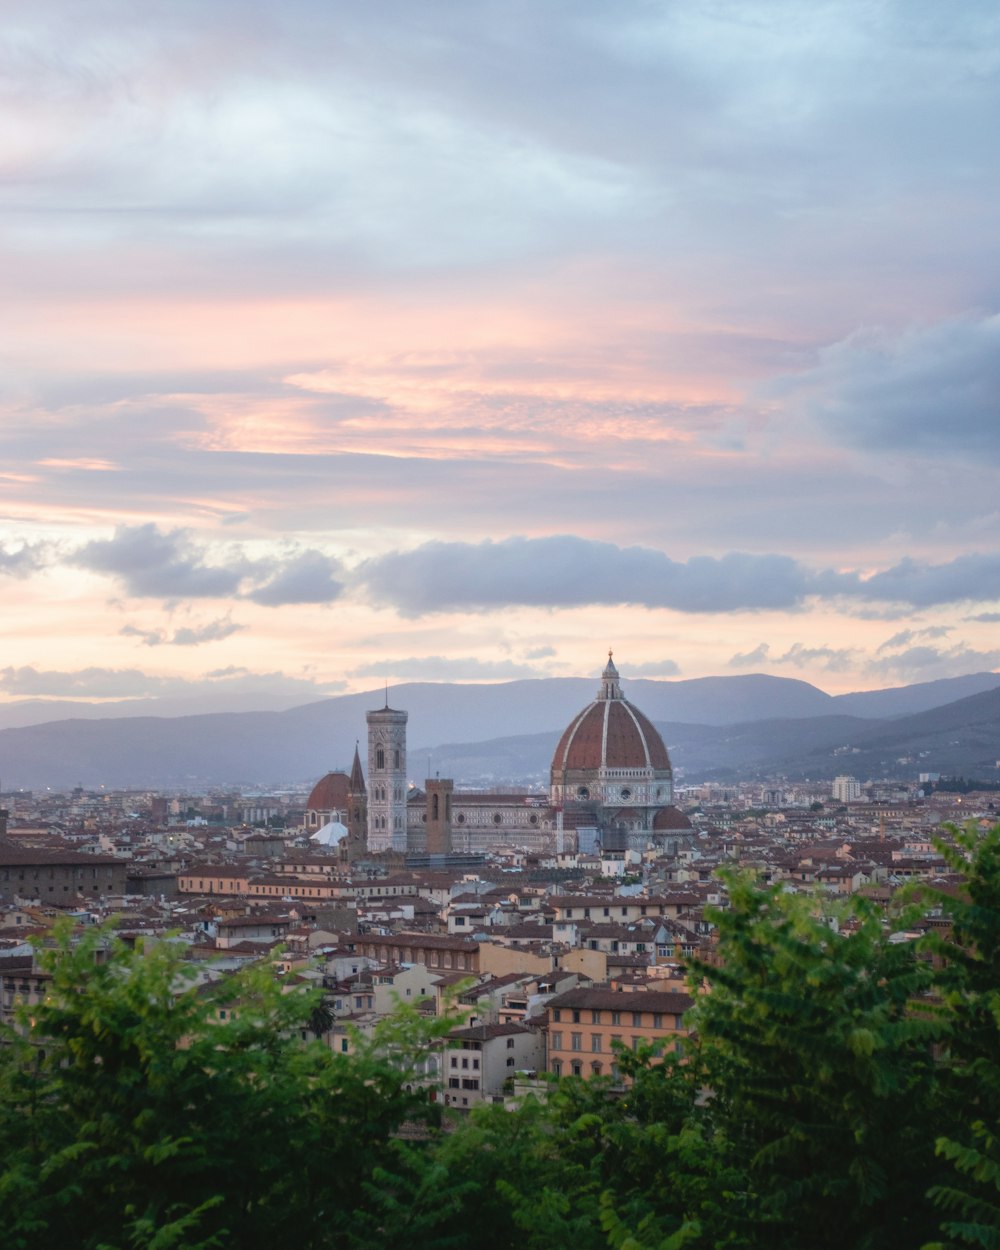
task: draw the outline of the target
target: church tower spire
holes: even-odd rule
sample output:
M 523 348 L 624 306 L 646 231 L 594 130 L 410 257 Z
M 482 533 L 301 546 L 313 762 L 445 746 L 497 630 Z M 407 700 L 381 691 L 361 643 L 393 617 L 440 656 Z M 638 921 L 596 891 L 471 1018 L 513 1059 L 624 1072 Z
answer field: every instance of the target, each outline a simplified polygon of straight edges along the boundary
M 598 693 L 598 699 L 603 701 L 614 700 L 619 700 L 623 698 L 620 686 L 619 674 L 613 662 L 613 652 L 609 647 L 608 656 L 608 662 L 602 674 L 602 683 Z

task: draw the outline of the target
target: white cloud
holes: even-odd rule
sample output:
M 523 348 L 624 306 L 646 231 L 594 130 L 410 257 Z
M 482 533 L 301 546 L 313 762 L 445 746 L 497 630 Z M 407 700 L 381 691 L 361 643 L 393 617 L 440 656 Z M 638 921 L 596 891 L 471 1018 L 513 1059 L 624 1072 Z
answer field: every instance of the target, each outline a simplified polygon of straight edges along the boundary
M 152 674 L 136 668 L 111 668 L 96 666 L 62 670 L 40 669 L 34 666 L 8 667 L 0 669 L 0 692 L 18 698 L 54 698 L 71 700 L 164 698 L 182 696 L 210 698 L 240 693 L 277 695 L 300 698 L 304 702 L 317 699 L 343 688 L 343 681 L 319 682 L 278 672 L 254 672 L 242 667 L 229 667 L 208 672 L 197 678 L 186 678 L 173 675 Z
M 177 629 L 171 634 L 163 630 L 144 630 L 131 625 L 124 626 L 119 632 L 124 636 L 138 637 L 146 646 L 154 647 L 162 645 L 185 646 L 196 646 L 208 642 L 220 641 L 247 627 L 231 621 L 228 617 L 197 626 L 184 626 Z

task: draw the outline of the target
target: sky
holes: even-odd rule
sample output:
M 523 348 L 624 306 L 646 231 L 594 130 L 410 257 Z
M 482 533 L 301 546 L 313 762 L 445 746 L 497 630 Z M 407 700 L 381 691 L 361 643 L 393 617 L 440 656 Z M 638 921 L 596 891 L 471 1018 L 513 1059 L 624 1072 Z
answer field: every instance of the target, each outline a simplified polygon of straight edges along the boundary
M 803 679 L 836 694 L 1000 668 L 1000 12 L 993 0 L 740 0 L 503 0 L 280 1 L 228 0 L 0 0 L 0 699 L 183 699 L 192 709 L 293 704 L 409 680 L 486 681 L 599 673 L 609 646 L 623 676 L 678 678 L 760 672 Z

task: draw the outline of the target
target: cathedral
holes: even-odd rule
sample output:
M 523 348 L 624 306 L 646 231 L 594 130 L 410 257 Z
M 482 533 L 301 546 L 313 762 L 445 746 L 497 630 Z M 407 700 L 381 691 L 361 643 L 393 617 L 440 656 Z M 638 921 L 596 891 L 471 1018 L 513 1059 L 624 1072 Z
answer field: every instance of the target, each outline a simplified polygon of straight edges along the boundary
M 316 784 L 307 802 L 306 825 L 317 842 L 338 846 L 348 860 L 389 853 L 400 855 L 482 854 L 500 847 L 516 847 L 530 852 L 577 851 L 642 851 L 674 842 L 692 828 L 686 818 L 673 804 L 673 771 L 663 739 L 648 718 L 624 697 L 611 651 L 595 698 L 573 718 L 560 737 L 551 764 L 549 795 L 536 792 L 455 791 L 453 780 L 426 780 L 422 789 L 408 784 L 406 760 L 406 712 L 386 707 L 366 713 L 368 736 L 366 784 L 357 748 L 351 773 L 330 772 Z

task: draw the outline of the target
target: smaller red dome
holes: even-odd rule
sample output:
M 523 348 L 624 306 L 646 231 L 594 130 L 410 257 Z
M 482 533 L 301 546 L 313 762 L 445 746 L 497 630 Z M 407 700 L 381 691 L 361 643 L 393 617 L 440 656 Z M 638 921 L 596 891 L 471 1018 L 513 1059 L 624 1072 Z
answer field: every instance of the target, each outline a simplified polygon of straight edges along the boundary
M 347 809 L 350 789 L 350 781 L 347 773 L 331 771 L 327 774 L 313 787 L 306 805 L 307 810 L 322 812 L 342 811 Z
M 693 827 L 687 815 L 674 806 L 669 806 L 657 812 L 653 822 L 653 830 L 664 832 L 672 831 L 683 832 L 690 832 Z

